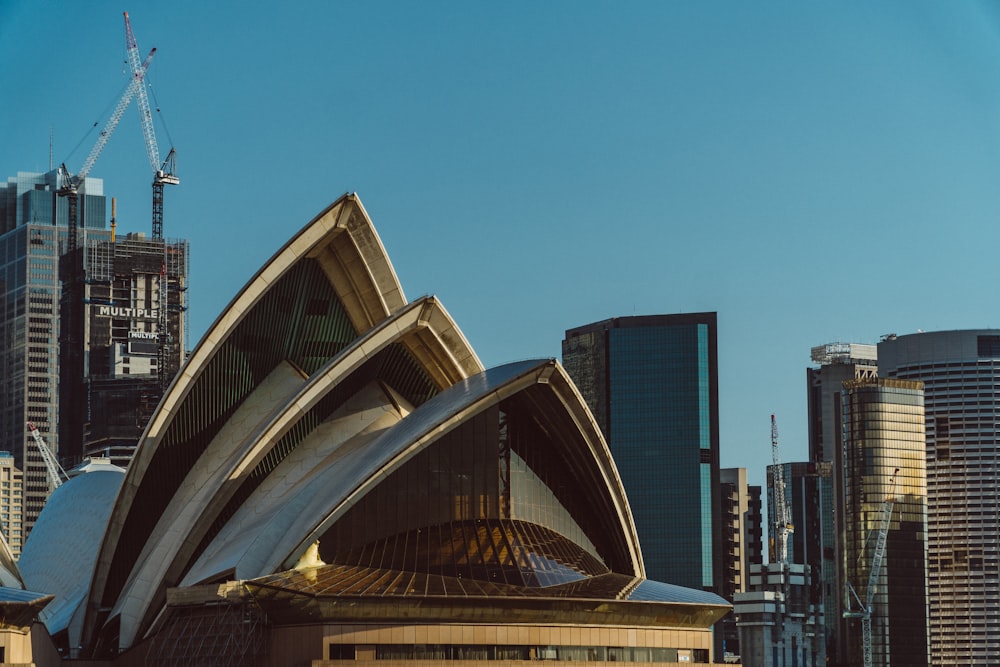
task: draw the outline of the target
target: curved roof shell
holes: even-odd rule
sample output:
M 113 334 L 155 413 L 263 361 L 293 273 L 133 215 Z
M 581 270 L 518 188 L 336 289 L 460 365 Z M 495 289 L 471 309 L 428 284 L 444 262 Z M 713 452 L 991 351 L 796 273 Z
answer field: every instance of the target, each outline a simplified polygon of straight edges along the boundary
M 538 600 L 535 614 L 548 604 L 582 613 L 589 605 L 614 603 L 621 619 L 643 613 L 637 605 L 654 606 L 674 623 L 703 623 L 728 607 L 721 598 L 646 581 L 638 541 L 625 493 L 606 443 L 577 389 L 555 360 L 529 360 L 485 370 L 451 317 L 433 296 L 407 302 L 379 238 L 358 199 L 350 194 L 337 201 L 290 240 L 247 284 L 212 325 L 169 388 L 145 432 L 118 495 L 96 560 L 82 642 L 100 652 L 126 648 L 157 630 L 164 617 L 167 588 L 250 579 L 258 591 L 283 590 L 274 602 L 305 594 L 290 572 L 352 572 L 348 588 L 323 594 L 382 596 L 393 590 L 430 600 L 458 594 L 491 599 L 487 606 L 509 608 L 503 597 Z
M 177 511 L 178 499 L 191 494 L 191 487 L 207 484 L 197 478 L 203 456 L 239 457 L 222 443 L 253 438 L 254 429 L 266 415 L 294 398 L 305 384 L 345 350 L 357 348 L 356 344 L 380 324 L 409 329 L 381 362 L 396 365 L 398 374 L 409 372 L 411 389 L 429 395 L 483 367 L 456 325 L 436 301 L 427 297 L 407 307 L 403 292 L 377 233 L 356 195 L 345 195 L 309 223 L 265 264 L 215 321 L 172 383 L 143 436 L 113 512 L 93 580 L 90 597 L 93 608 L 110 608 L 130 589 L 156 590 L 152 595 L 161 598 L 168 581 L 141 571 L 149 554 L 176 538 L 194 540 L 186 524 L 197 513 Z M 104 621 L 95 613 L 88 619 L 91 632 Z M 239 480 L 238 473 L 223 489 L 223 493 Z M 371 338 L 361 353 L 370 353 Z M 168 563 L 176 573 L 176 558 Z M 254 472 L 244 464 L 241 473 Z M 206 516 L 197 516 L 203 526 Z
M 125 472 L 115 465 L 90 463 L 83 473 L 74 476 L 55 490 L 46 503 L 24 546 L 18 565 L 27 588 L 52 594 L 54 598 L 39 616 L 52 636 L 67 631 L 69 646 L 79 646 L 81 638 L 84 604 L 103 535 Z

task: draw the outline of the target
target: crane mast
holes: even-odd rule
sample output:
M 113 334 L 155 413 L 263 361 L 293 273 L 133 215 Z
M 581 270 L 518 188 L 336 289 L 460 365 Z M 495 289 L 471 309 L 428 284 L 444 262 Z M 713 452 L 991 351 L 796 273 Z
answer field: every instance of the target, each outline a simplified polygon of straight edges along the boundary
M 175 150 L 171 148 L 165 160 L 161 162 L 151 111 L 145 86 L 141 86 L 136 95 L 147 156 L 154 175 L 153 185 L 152 234 L 154 239 L 163 238 L 163 197 L 164 185 L 179 185 L 179 179 L 175 176 L 176 162 Z M 137 42 L 129 18 L 128 12 L 124 12 L 126 31 L 126 45 L 130 66 L 134 74 L 141 67 Z
M 152 239 L 163 239 L 164 185 L 179 185 L 179 178 L 175 175 L 176 167 L 176 154 L 174 147 L 170 149 L 165 160 L 161 161 L 151 111 L 145 86 L 140 86 L 136 94 L 147 157 L 154 175 L 152 186 Z M 169 377 L 168 364 L 170 340 L 168 307 L 169 273 L 167 265 L 167 246 L 164 241 L 164 255 L 159 278 L 157 337 L 158 346 L 157 373 L 160 385 L 164 389 Z M 138 45 L 133 31 L 128 12 L 124 12 L 126 32 L 126 44 L 129 62 L 134 73 L 140 65 Z
M 78 226 L 78 189 L 103 151 L 132 100 L 140 91 L 144 91 L 142 84 L 145 74 L 156 51 L 154 47 L 143 62 L 137 63 L 128 86 L 104 126 L 81 168 L 75 175 L 70 173 L 64 163 L 61 167 L 62 183 L 58 192 L 60 196 L 68 197 L 68 231 L 67 252 L 75 251 L 77 244 L 76 234 Z
M 31 422 L 27 422 L 27 428 L 33 439 L 47 469 L 51 484 L 53 490 L 62 485 L 64 478 L 68 479 L 68 475 L 59 463 L 43 438 L 35 424 Z
M 771 440 L 773 467 L 773 473 L 772 477 L 774 492 L 774 525 L 775 533 L 774 542 L 777 561 L 782 563 L 787 562 L 788 554 L 788 535 L 794 531 L 794 526 L 790 519 L 790 514 L 786 500 L 785 491 L 784 470 L 781 458 L 775 415 L 771 414 Z
M 860 618 L 862 629 L 863 663 L 864 667 L 872 667 L 873 663 L 872 636 L 871 615 L 879 577 L 884 557 L 888 531 L 890 524 L 894 501 L 895 478 L 900 468 L 896 468 L 890 480 L 889 490 L 880 507 L 880 515 L 878 532 L 876 536 L 876 544 L 869 572 L 865 599 L 863 603 L 852 585 L 848 581 L 848 588 L 862 610 L 854 612 L 848 611 L 843 614 L 845 618 Z

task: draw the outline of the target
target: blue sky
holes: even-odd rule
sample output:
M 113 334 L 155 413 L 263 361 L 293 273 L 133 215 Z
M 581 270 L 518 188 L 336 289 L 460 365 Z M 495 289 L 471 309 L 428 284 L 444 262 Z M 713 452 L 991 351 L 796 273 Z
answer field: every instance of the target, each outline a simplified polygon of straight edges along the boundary
M 157 46 L 150 72 L 161 152 L 176 146 L 182 183 L 166 193 L 165 235 L 192 241 L 190 332 L 196 340 L 255 270 L 300 227 L 346 190 L 360 193 L 409 297 L 437 293 L 488 366 L 531 357 L 559 357 L 563 330 L 612 316 L 705 311 L 719 313 L 721 463 L 750 468 L 751 482 L 761 483 L 769 459 L 770 414 L 777 414 L 786 461 L 806 458 L 805 372 L 811 346 L 833 341 L 876 342 L 883 333 L 1000 326 L 996 303 L 1000 160 L 1000 13 L 987 2 L 605 2 L 413 3 L 268 2 L 70 3 L 48 0 L 0 1 L 0 177 L 48 169 L 50 129 L 55 161 L 78 169 L 95 138 L 88 128 L 106 117 L 125 84 L 122 10 L 129 10 L 142 54 Z M 117 199 L 120 231 L 149 231 L 151 178 L 136 112 L 130 109 L 92 172 Z

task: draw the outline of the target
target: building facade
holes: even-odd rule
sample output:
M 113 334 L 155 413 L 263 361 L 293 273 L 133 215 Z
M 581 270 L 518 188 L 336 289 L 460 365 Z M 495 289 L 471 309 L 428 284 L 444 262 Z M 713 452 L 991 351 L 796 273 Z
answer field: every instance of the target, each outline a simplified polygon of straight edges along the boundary
M 841 578 L 846 590 L 841 591 L 841 635 L 848 664 L 863 664 L 863 622 L 856 617 L 869 605 L 873 664 L 917 666 L 928 664 L 927 633 L 927 516 L 928 506 L 925 455 L 924 399 L 922 382 L 887 378 L 864 378 L 846 382 L 843 396 L 844 442 L 837 463 L 843 474 L 845 504 L 836 515 Z
M 88 241 L 84 248 L 83 262 L 85 281 L 81 316 L 75 320 L 83 322 L 84 329 L 76 339 L 83 341 L 84 375 L 79 394 L 85 396 L 87 409 L 76 422 L 66 424 L 70 435 L 64 437 L 64 457 L 75 461 L 83 457 L 98 456 L 110 458 L 114 464 L 126 467 L 133 456 L 135 447 L 164 390 L 182 363 L 187 344 L 187 299 L 189 246 L 186 240 L 148 238 L 144 233 L 132 233 L 114 239 Z
M 0 451 L 0 527 L 14 557 L 18 558 L 24 545 L 23 504 L 23 473 L 15 466 L 13 455 L 9 452 Z
M 720 472 L 721 509 L 723 516 L 723 550 L 725 561 L 725 576 L 722 597 L 732 602 L 736 593 L 746 592 L 750 567 L 754 562 L 753 557 L 754 551 L 749 545 L 755 539 L 759 540 L 760 516 L 753 513 L 754 508 L 745 468 L 722 468 Z M 739 635 L 735 617 L 731 614 L 716 625 L 716 633 L 722 635 L 722 650 L 726 657 L 739 656 Z
M 877 373 L 877 349 L 875 345 L 836 342 L 813 347 L 811 351 L 811 359 L 816 366 L 807 369 L 808 448 L 810 461 L 817 462 L 823 461 L 832 462 L 835 457 L 835 451 L 841 446 L 840 427 L 841 394 L 843 382 L 860 378 L 875 377 Z
M 563 362 L 602 429 L 620 470 L 647 558 L 646 567 L 652 577 L 685 586 L 719 592 L 724 578 L 719 483 L 718 375 L 716 313 L 619 317 L 568 330 L 562 345 Z
M 746 542 L 747 560 L 750 565 L 761 565 L 764 561 L 763 530 L 763 500 L 762 487 L 758 485 L 749 485 L 748 490 L 749 497 L 747 517 L 745 521 L 747 538 Z
M 107 224 L 103 181 L 86 177 L 79 194 L 76 280 L 70 277 L 67 249 L 68 209 L 66 199 L 58 195 L 65 174 L 58 170 L 43 174 L 21 173 L 0 185 L 0 299 L 0 336 L 4 342 L 0 373 L 0 450 L 9 450 L 24 473 L 24 529 L 29 532 L 53 487 L 43 461 L 24 425 L 30 420 L 67 469 L 89 455 L 110 456 L 116 464 L 127 465 L 135 446 L 164 389 L 183 359 L 186 342 L 188 242 L 145 238 L 143 234 L 129 234 L 117 239 Z M 74 289 L 65 289 L 69 279 Z
M 1000 329 L 931 332 L 887 337 L 879 344 L 880 372 L 883 376 L 924 382 L 928 511 L 928 588 L 930 659 L 933 665 L 993 665 L 1000 654 L 1000 555 L 997 545 L 1000 526 L 1000 431 L 996 408 L 1000 399 Z
M 740 636 L 740 664 L 750 667 L 821 667 L 825 664 L 823 634 L 823 609 L 810 602 L 811 579 L 809 565 L 784 562 L 751 566 L 748 591 L 736 594 L 734 609 Z
M 0 184 L 0 289 L 4 309 L 0 316 L 0 337 L 3 341 L 0 381 L 0 449 L 11 452 L 24 475 L 24 529 L 29 530 L 50 492 L 50 483 L 43 460 L 26 428 L 26 422 L 34 422 L 48 445 L 57 455 L 61 454 L 59 428 L 61 418 L 59 401 L 60 373 L 60 332 L 62 289 L 59 259 L 65 246 L 68 223 L 67 202 L 57 194 L 62 182 L 58 170 L 42 174 L 22 172 Z M 82 239 L 108 238 L 105 228 L 105 199 L 101 179 L 86 178 L 80 190 L 78 227 Z
M 825 640 L 819 653 L 822 663 L 828 655 L 833 655 L 832 645 L 837 623 L 837 613 L 834 504 L 832 462 L 795 462 L 784 464 L 785 495 L 794 529 L 788 540 L 788 562 L 810 566 L 808 595 L 810 604 L 823 609 L 824 630 Z M 772 466 L 767 466 L 768 506 L 768 526 L 776 525 L 772 504 L 774 471 Z M 777 558 L 772 551 L 771 562 Z

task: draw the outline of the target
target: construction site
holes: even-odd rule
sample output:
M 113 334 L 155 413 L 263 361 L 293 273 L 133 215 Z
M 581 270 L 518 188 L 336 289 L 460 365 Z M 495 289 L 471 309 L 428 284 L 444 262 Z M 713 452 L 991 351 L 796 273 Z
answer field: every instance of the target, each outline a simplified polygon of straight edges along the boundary
M 132 78 L 79 172 L 73 175 L 63 166 L 59 195 L 68 201 L 68 235 L 60 273 L 63 285 L 61 350 L 60 457 L 73 463 L 89 456 L 102 456 L 123 467 L 128 465 L 139 438 L 165 388 L 183 361 L 186 339 L 186 298 L 189 248 L 186 241 L 163 239 L 163 213 L 164 185 L 177 185 L 175 150 L 171 149 L 161 162 L 144 76 L 156 51 L 155 47 L 142 62 L 129 18 L 125 12 L 125 39 Z M 86 235 L 81 244 L 77 237 L 77 188 L 96 161 L 133 98 L 137 102 L 147 157 L 152 170 L 152 236 L 134 232 L 118 239 L 115 199 L 112 203 L 110 239 Z
M 87 362 L 85 374 L 89 408 L 81 429 L 83 457 L 106 456 L 116 465 L 127 467 L 139 437 L 161 397 L 166 384 L 173 378 L 182 362 L 187 343 L 186 303 L 189 249 L 188 241 L 150 238 L 141 233 L 133 233 L 121 238 L 88 243 L 84 249 L 84 295 L 82 309 L 84 352 Z

